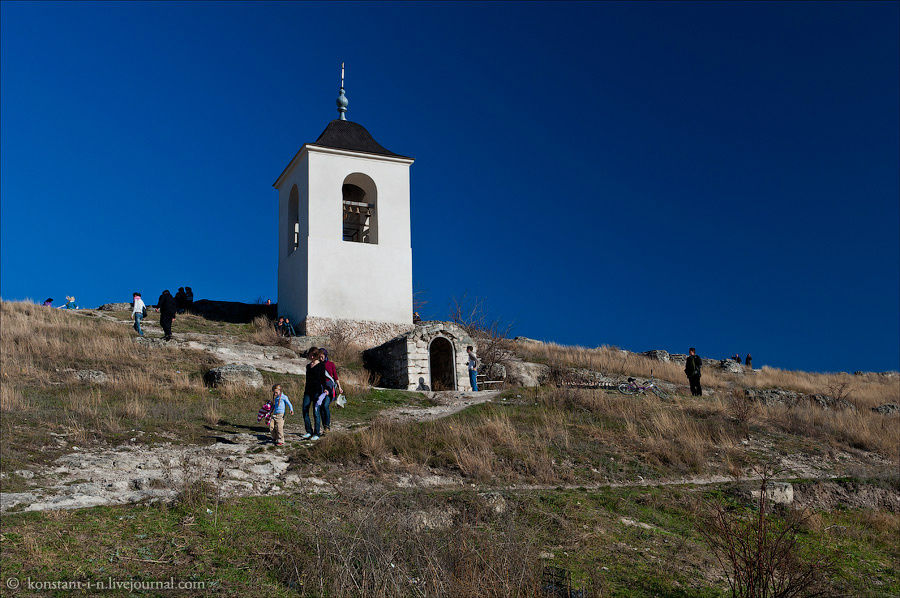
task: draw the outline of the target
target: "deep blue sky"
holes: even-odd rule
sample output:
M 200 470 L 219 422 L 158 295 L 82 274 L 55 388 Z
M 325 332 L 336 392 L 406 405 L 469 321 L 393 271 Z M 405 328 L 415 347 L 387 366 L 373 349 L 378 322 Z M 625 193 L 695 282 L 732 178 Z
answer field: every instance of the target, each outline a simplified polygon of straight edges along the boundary
M 365 125 L 386 148 L 418 159 L 411 169 L 414 283 L 428 301 L 425 317 L 446 317 L 450 296 L 483 296 L 494 315 L 515 323 L 514 333 L 566 343 L 683 350 L 694 344 L 705 356 L 752 352 L 756 363 L 815 370 L 898 369 L 900 287 L 898 188 L 898 3 L 399 4 L 1 3 L 0 114 L 0 291 L 5 299 L 76 296 L 83 306 L 128 299 L 133 288 L 154 299 L 162 289 L 190 284 L 199 297 L 248 301 L 276 295 L 276 191 L 270 186 L 302 143 L 314 141 L 335 114 L 340 61 L 346 61 L 350 119 Z

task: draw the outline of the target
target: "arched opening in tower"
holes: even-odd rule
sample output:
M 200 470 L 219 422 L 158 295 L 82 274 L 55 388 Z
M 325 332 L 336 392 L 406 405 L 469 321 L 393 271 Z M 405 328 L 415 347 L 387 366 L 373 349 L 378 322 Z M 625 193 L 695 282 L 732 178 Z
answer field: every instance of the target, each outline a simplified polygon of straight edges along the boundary
M 436 337 L 431 343 L 429 349 L 429 361 L 431 381 L 431 389 L 434 391 L 449 390 L 456 390 L 454 350 L 452 343 L 447 339 L 443 337 Z
M 377 189 L 373 180 L 369 177 L 361 173 L 353 173 L 346 177 L 342 186 L 342 205 L 343 241 L 378 244 L 377 210 Z

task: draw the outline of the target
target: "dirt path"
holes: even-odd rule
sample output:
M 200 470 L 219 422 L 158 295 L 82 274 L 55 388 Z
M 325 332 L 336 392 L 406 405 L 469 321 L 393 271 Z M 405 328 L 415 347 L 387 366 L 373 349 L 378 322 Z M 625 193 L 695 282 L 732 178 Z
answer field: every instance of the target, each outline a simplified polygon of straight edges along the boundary
M 59 458 L 49 467 L 40 472 L 20 471 L 13 474 L 26 479 L 31 486 L 27 492 L 0 493 L 0 511 L 16 510 L 35 511 L 133 503 L 141 501 L 171 500 L 190 483 L 202 480 L 212 486 L 221 497 L 279 494 L 287 492 L 330 492 L 330 483 L 315 477 L 303 476 L 288 471 L 289 461 L 286 451 L 274 449 L 267 434 L 221 434 L 214 444 L 203 446 L 184 446 L 168 444 L 150 446 L 137 444 L 108 449 L 77 450 Z M 667 480 L 637 480 L 629 482 L 536 485 L 478 486 L 481 490 L 526 491 L 561 489 L 583 489 L 683 485 L 708 485 L 734 481 L 730 476 L 713 475 Z M 397 487 L 424 487 L 436 489 L 472 488 L 471 484 L 457 476 L 400 474 L 394 482 Z M 485 401 L 470 399 L 458 404 L 414 410 L 401 408 L 388 415 L 409 421 L 428 421 Z M 836 476 L 824 471 L 809 472 L 800 479 L 828 479 Z M 287 434 L 288 446 L 301 443 L 300 432 L 294 431 Z
M 150 346 L 175 346 L 205 351 L 217 357 L 227 364 L 247 365 L 266 371 L 299 375 L 305 375 L 306 359 L 301 358 L 292 350 L 278 346 L 258 345 L 226 336 L 193 332 L 173 332 L 173 340 L 166 342 L 161 339 L 161 328 L 149 319 L 141 325 L 146 335 L 141 338 L 135 337 L 135 341 Z M 97 311 L 86 317 L 95 317 L 103 320 L 110 321 L 131 327 L 130 321 L 122 320 L 101 311 Z
M 303 492 L 312 493 L 332 491 L 331 483 L 317 477 L 303 476 L 288 471 L 289 460 L 285 451 L 273 448 L 267 433 L 220 434 L 215 444 L 203 446 L 184 446 L 168 444 L 150 446 L 136 444 L 110 449 L 77 450 L 59 458 L 48 468 L 38 473 L 27 471 L 13 473 L 27 479 L 31 486 L 27 492 L 0 493 L 0 511 L 17 510 L 36 511 L 171 500 L 189 483 L 204 480 L 221 498 Z M 429 475 L 402 474 L 370 483 L 376 486 L 388 485 L 399 488 L 427 488 L 436 490 L 471 489 L 483 491 L 523 492 L 565 489 L 598 490 L 604 488 L 683 486 L 705 486 L 736 481 L 733 477 L 722 475 L 697 476 L 665 480 L 639 478 L 632 481 L 615 481 L 573 484 L 548 484 L 474 485 L 457 475 L 446 475 L 436 472 Z M 489 399 L 466 397 L 458 403 L 420 409 L 400 408 L 384 414 L 408 421 L 428 421 L 451 414 Z M 838 477 L 832 471 L 785 460 L 781 464 L 800 467 L 785 469 L 779 480 L 826 480 Z M 311 442 L 300 440 L 300 432 L 292 431 L 287 434 L 288 446 Z M 758 476 L 741 476 L 740 481 L 759 480 Z
M 423 393 L 429 398 L 438 403 L 437 405 L 425 408 L 407 407 L 400 407 L 384 411 L 380 415 L 396 421 L 431 421 L 452 415 L 469 407 L 491 401 L 495 397 L 499 395 L 501 391 L 491 390 L 478 392 L 459 392 L 453 391 L 431 392 Z

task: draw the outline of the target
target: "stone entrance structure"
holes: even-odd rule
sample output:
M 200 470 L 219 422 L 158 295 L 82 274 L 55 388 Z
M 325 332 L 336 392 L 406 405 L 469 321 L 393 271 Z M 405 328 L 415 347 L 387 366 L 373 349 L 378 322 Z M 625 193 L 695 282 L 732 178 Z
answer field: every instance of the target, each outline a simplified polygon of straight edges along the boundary
M 427 391 L 455 390 L 472 391 L 468 375 L 466 346 L 475 344 L 471 338 L 460 326 L 447 322 L 424 322 L 417 325 L 410 331 L 364 353 L 365 367 L 381 376 L 380 387 Z

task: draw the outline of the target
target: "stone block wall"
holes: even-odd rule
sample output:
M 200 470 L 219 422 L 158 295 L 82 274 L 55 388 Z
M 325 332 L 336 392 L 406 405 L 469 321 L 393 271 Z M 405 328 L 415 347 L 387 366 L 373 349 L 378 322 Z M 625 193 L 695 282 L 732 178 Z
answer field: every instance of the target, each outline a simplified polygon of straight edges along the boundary
M 308 336 L 326 336 L 333 337 L 338 336 L 365 347 L 375 347 L 412 330 L 414 324 L 399 324 L 382 322 L 336 319 L 309 316 L 304 320 L 298 333 Z
M 431 377 L 429 351 L 430 344 L 436 337 L 444 337 L 454 346 L 454 367 L 457 391 L 472 391 L 468 375 L 466 345 L 476 346 L 470 336 L 461 328 L 449 322 L 424 322 L 417 325 L 409 332 L 364 353 L 366 368 L 381 374 L 381 385 L 388 387 L 424 391 L 431 390 Z
M 364 368 L 381 376 L 376 385 L 388 388 L 408 389 L 409 385 L 407 365 L 408 361 L 407 344 L 405 336 L 401 336 L 379 346 L 363 352 Z

